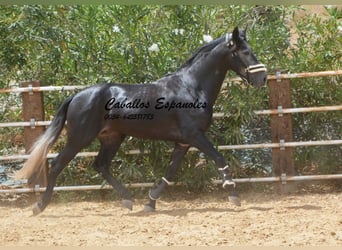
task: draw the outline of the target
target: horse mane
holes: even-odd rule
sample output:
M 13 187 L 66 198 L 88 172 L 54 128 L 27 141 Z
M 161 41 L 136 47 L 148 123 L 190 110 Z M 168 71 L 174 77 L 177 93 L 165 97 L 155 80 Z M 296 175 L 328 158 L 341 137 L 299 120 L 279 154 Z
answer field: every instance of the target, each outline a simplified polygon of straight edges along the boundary
M 192 64 L 199 58 L 204 54 L 209 52 L 216 47 L 216 46 L 224 41 L 225 41 L 226 37 L 224 36 L 221 37 L 210 42 L 204 45 L 198 49 L 197 50 L 179 69 L 180 70 L 187 67 Z

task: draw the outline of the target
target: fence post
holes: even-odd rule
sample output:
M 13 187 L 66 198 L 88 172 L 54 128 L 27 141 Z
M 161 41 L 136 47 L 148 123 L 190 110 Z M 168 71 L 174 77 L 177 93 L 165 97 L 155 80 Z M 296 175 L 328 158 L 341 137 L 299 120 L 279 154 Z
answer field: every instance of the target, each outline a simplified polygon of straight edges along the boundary
M 271 129 L 271 139 L 272 143 L 280 143 L 281 148 L 272 148 L 272 158 L 273 172 L 274 176 L 280 177 L 285 174 L 288 176 L 294 176 L 294 166 L 293 147 L 282 147 L 281 145 L 286 142 L 290 142 L 293 141 L 292 126 L 292 114 L 282 114 L 282 109 L 287 108 L 291 108 L 291 96 L 290 79 L 269 79 L 270 99 L 270 109 L 278 109 L 279 114 L 271 115 L 270 123 Z M 286 193 L 289 187 L 289 184 L 285 185 L 279 183 L 275 185 L 275 191 L 278 193 Z
M 43 92 L 36 92 L 30 91 L 28 92 L 22 92 L 22 110 L 23 120 L 31 123 L 31 127 L 24 127 L 24 137 L 25 149 L 26 153 L 28 153 L 36 140 L 40 135 L 44 133 L 45 127 L 41 126 L 35 126 L 35 121 L 44 121 L 45 117 L 44 113 Z M 30 88 L 35 87 L 40 87 L 40 81 L 31 81 L 29 82 L 21 82 L 21 87 L 26 87 Z M 38 184 L 42 187 L 46 186 L 45 180 L 40 180 Z

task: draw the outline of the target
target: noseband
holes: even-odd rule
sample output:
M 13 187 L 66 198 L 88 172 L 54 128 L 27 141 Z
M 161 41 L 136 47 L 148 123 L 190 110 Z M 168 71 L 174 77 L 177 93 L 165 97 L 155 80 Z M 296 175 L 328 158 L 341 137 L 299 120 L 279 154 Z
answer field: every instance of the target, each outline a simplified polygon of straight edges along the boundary
M 267 70 L 264 64 L 255 64 L 257 65 L 252 65 L 248 66 L 245 70 L 247 74 L 251 74 L 259 72 L 266 72 Z
M 258 64 L 254 65 L 251 65 L 245 68 L 246 75 L 246 79 L 242 78 L 249 83 L 250 83 L 250 78 L 251 74 L 257 73 L 260 72 L 266 72 L 267 70 L 267 69 L 264 64 Z

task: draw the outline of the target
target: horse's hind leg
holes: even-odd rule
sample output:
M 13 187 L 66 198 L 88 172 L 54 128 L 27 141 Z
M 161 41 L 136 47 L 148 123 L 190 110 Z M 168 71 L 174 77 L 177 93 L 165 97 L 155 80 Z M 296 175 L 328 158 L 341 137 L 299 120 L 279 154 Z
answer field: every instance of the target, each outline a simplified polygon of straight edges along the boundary
M 41 200 L 33 207 L 33 214 L 36 215 L 43 211 L 46 208 L 50 201 L 52 196 L 54 185 L 55 187 L 57 177 L 65 167 L 75 156 L 83 147 L 79 145 L 74 145 L 69 142 L 68 141 L 64 148 L 52 162 L 48 177 L 48 183 L 46 189 L 46 190 L 43 195 Z
M 125 136 L 120 135 L 116 135 L 104 138 L 99 138 L 101 143 L 101 147 L 99 153 L 96 158 L 93 166 L 95 170 L 102 174 L 103 178 L 119 193 L 123 200 L 123 205 L 127 208 L 131 210 L 133 205 L 131 195 L 125 187 L 118 181 L 114 178 L 110 172 L 111 161 L 115 155 L 119 148 Z

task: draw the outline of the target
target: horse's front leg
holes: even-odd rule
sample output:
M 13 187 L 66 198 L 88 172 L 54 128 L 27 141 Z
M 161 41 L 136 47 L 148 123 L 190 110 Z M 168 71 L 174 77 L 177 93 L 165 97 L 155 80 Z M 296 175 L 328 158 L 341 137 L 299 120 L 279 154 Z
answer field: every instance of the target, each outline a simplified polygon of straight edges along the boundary
M 235 189 L 236 185 L 234 181 L 233 182 L 231 174 L 229 171 L 229 166 L 226 162 L 222 154 L 215 149 L 213 145 L 207 138 L 203 133 L 199 132 L 196 136 L 193 137 L 192 144 L 194 146 L 204 153 L 209 157 L 214 160 L 216 165 L 218 166 L 218 170 L 220 171 L 222 175 L 223 187 L 224 188 L 229 191 L 229 201 L 238 206 L 241 206 L 240 199 Z
M 156 200 L 160 197 L 161 193 L 171 180 L 172 178 L 175 174 L 178 168 L 179 167 L 184 156 L 187 152 L 190 146 L 191 145 L 187 145 L 176 143 L 173 152 L 172 151 L 171 161 L 166 174 L 158 184 L 158 185 L 154 186 L 149 192 L 149 203 L 145 205 L 144 211 L 148 212 L 155 211 L 156 204 Z

